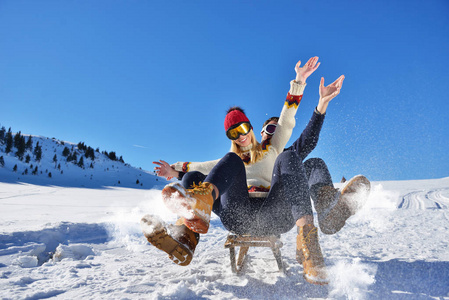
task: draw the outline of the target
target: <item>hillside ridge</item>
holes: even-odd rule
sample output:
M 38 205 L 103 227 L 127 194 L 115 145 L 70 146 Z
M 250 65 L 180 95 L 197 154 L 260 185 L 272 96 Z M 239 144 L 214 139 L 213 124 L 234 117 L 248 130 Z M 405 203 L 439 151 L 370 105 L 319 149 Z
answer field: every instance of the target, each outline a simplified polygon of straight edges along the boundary
M 166 180 L 155 175 L 151 172 L 131 166 L 124 161 L 122 156 L 118 157 L 115 152 L 100 151 L 84 144 L 84 142 L 74 143 L 37 135 L 27 135 L 20 132 L 13 133 L 10 128 L 7 132 L 3 126 L 0 130 L 0 182 L 10 182 L 73 187 L 87 187 L 91 188 L 108 187 L 120 187 L 146 189 L 167 184 Z

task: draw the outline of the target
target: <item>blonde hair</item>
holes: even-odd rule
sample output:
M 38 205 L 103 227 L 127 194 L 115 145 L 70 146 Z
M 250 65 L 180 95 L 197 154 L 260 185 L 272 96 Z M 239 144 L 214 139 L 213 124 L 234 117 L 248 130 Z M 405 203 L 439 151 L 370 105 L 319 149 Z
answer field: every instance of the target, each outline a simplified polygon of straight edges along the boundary
M 258 142 L 255 135 L 253 130 L 251 130 L 249 134 L 251 135 L 251 141 L 252 147 L 250 151 L 250 160 L 249 164 L 251 164 L 255 163 L 263 157 L 262 145 Z M 235 143 L 235 141 L 232 141 L 231 150 L 229 151 L 236 153 L 242 160 L 246 157 L 242 154 L 248 151 L 243 151 L 240 146 Z

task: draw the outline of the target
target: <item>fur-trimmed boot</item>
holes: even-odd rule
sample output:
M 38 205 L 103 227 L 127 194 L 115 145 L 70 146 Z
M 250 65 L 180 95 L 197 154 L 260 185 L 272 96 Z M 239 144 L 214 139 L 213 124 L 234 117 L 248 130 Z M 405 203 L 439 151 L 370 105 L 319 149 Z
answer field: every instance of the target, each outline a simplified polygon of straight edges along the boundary
M 181 217 L 175 224 L 167 225 L 157 217 L 153 215 L 146 215 L 141 220 L 141 227 L 145 236 L 150 243 L 159 249 L 167 253 L 170 259 L 178 265 L 185 266 L 191 262 L 196 246 L 199 241 L 200 235 L 194 232 L 185 226 Z
M 317 200 L 314 204 L 318 215 L 318 220 L 321 231 L 326 234 L 334 234 L 341 230 L 348 218 L 356 213 L 365 203 L 368 197 L 370 189 L 370 182 L 364 175 L 357 175 L 343 185 L 340 191 L 332 186 L 325 186 L 320 189 L 317 196 Z
M 213 184 L 206 182 L 195 185 L 190 189 L 186 189 L 180 183 L 172 183 L 164 187 L 162 191 L 162 195 L 165 205 L 173 212 L 183 218 L 184 224 L 193 231 L 202 234 L 207 233 L 209 226 L 212 208 L 214 201 L 213 192 L 214 188 Z
M 303 275 L 306 281 L 313 284 L 323 285 L 328 284 L 327 274 L 321 249 L 318 240 L 318 232 L 316 227 L 312 224 L 308 224 L 298 228 L 298 233 L 296 243 L 297 247 L 296 252 L 296 259 L 303 267 Z

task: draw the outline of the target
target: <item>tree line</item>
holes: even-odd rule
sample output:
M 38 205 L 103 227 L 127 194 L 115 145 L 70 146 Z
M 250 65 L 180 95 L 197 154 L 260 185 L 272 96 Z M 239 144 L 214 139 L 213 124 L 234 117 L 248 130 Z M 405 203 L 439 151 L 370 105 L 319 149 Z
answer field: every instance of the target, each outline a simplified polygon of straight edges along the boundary
M 40 162 L 42 158 L 42 147 L 38 141 L 34 147 L 31 135 L 26 138 L 22 135 L 20 131 L 13 135 L 11 128 L 7 131 L 3 125 L 0 129 L 0 144 L 5 146 L 5 153 L 8 154 L 15 151 L 14 155 L 21 161 L 25 160 L 25 163 L 30 163 L 31 159 L 30 153 L 33 155 L 36 162 Z M 92 160 L 89 167 L 93 168 L 93 162 L 96 157 L 95 153 L 100 153 L 100 149 L 98 147 L 95 151 L 91 146 L 86 146 L 84 142 L 79 142 L 76 150 L 73 145 L 70 150 L 66 145 L 62 151 L 62 156 L 65 157 L 67 162 L 71 162 L 84 169 L 85 165 L 84 158 Z M 110 160 L 125 163 L 122 156 L 118 157 L 115 152 L 111 152 L 103 151 L 102 154 L 106 155 Z M 60 164 L 57 165 L 58 161 L 56 153 L 53 158 L 53 162 L 55 163 L 55 168 L 60 169 Z M 0 156 L 0 166 L 4 167 L 5 164 L 3 156 Z M 37 173 L 37 168 L 32 173 Z M 17 164 L 13 169 L 17 170 Z M 65 142 L 61 142 L 63 146 Z
M 5 127 L 0 128 L 0 142 L 5 145 L 5 153 L 8 154 L 14 150 L 14 148 L 16 149 L 15 156 L 22 161 L 25 157 L 27 164 L 31 158 L 30 156 L 24 157 L 26 150 L 32 150 L 32 152 L 36 161 L 40 161 L 42 158 L 42 149 L 38 141 L 33 151 L 33 146 L 32 137 L 29 135 L 27 141 L 20 131 L 13 136 L 11 128 L 6 132 Z

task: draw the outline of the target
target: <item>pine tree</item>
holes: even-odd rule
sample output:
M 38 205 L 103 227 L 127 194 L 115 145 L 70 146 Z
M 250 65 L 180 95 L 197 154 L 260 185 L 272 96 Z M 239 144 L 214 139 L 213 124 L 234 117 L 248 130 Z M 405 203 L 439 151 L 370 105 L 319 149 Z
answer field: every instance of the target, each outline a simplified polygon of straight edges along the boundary
M 77 153 L 75 152 L 73 152 L 72 155 L 72 161 L 76 163 L 78 159 L 77 157 Z
M 84 168 L 84 160 L 82 155 L 79 160 L 78 165 L 80 168 Z
M 55 164 L 56 167 L 57 159 L 57 155 L 55 154 L 53 158 L 53 161 Z
M 4 126 L 2 126 L 0 130 L 0 141 L 4 141 L 5 137 L 6 130 Z
M 85 142 L 79 142 L 77 146 L 79 150 L 81 150 L 85 151 L 87 148 L 85 144 L 83 143 Z
M 11 152 L 13 145 L 13 139 L 11 129 L 10 127 L 6 135 L 6 146 L 5 151 L 7 154 Z
M 66 147 L 64 147 L 62 154 L 64 157 L 68 157 L 70 153 L 70 150 Z
M 32 145 L 33 147 L 32 141 L 31 134 L 28 138 L 27 142 L 26 143 L 26 150 L 32 150 Z
M 29 154 L 28 153 L 25 159 L 25 162 L 28 164 L 30 162 L 31 158 Z
M 15 146 L 17 149 L 16 156 L 21 160 L 23 160 L 23 158 L 26 148 L 25 138 L 21 135 L 20 136 L 20 132 L 15 136 L 14 140 Z
M 91 160 L 94 160 L 95 158 L 95 153 L 93 148 L 89 147 L 88 146 L 85 153 L 85 157 L 87 158 L 91 158 Z
M 35 159 L 36 161 L 40 161 L 42 158 L 42 149 L 40 145 L 39 147 L 39 143 L 38 141 L 35 147 L 34 152 Z
M 110 152 L 108 156 L 110 160 L 116 161 L 117 160 L 116 153 L 112 151 L 113 152 Z
M 2 156 L 0 156 L 0 167 L 4 167 L 5 165 L 4 157 Z
M 13 171 L 16 172 L 18 167 L 17 168 L 17 164 L 15 164 L 13 168 Z
M 17 148 L 20 142 L 21 138 L 21 133 L 20 131 L 14 135 L 14 147 L 16 147 Z

